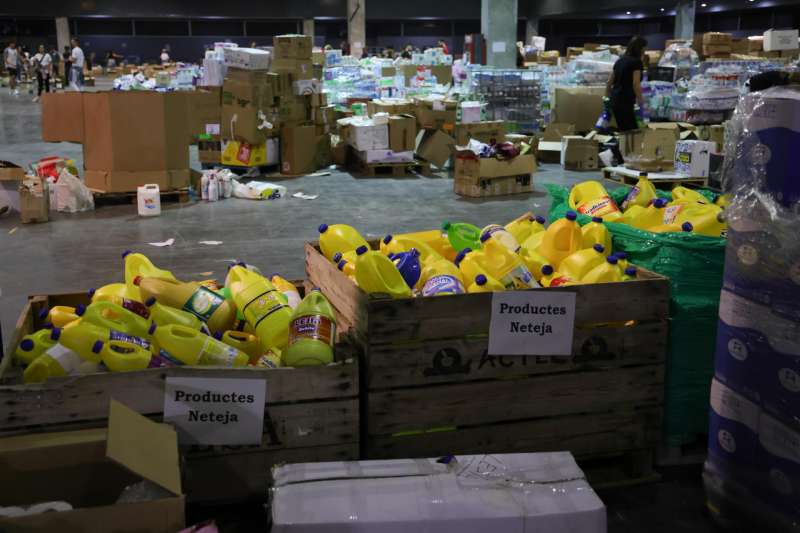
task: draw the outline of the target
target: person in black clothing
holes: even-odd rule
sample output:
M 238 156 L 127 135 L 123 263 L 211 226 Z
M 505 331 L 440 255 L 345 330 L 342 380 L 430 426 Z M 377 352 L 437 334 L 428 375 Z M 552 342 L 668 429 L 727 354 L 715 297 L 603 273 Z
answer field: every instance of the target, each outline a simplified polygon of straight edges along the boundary
M 634 106 L 637 102 L 641 108 L 644 104 L 640 85 L 644 68 L 643 62 L 644 50 L 647 44 L 646 40 L 638 35 L 631 39 L 623 56 L 614 63 L 613 70 L 606 85 L 606 95 L 611 99 L 611 108 L 619 130 L 624 131 L 632 130 L 638 127 L 634 110 Z

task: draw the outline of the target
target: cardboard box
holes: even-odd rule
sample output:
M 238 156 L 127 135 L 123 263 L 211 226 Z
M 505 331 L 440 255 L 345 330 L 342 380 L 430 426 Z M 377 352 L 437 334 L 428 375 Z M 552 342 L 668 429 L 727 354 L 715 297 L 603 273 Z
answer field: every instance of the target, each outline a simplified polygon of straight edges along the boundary
M 230 69 L 222 88 L 222 106 L 220 135 L 227 139 L 234 139 L 254 144 L 263 143 L 266 138 L 271 135 L 270 129 L 265 122 L 269 122 L 267 115 L 275 100 L 271 78 L 265 71 L 247 71 L 236 69 Z
M 367 112 L 370 117 L 377 113 L 387 113 L 391 115 L 398 115 L 415 114 L 416 104 L 410 100 L 404 99 L 398 99 L 388 98 L 386 99 L 379 99 L 373 100 L 367 103 Z
M 764 40 L 763 36 L 751 36 L 746 39 L 747 45 L 747 53 L 758 52 L 763 51 L 763 46 Z
M 529 176 L 536 171 L 536 161 L 533 154 L 520 155 L 512 159 L 502 160 L 493 157 L 489 158 L 478 158 L 471 150 L 462 150 L 455 153 L 454 177 L 463 181 L 469 181 L 474 184 L 478 184 L 482 180 L 506 177 L 521 176 Z
M 764 32 L 763 39 L 763 50 L 767 52 L 798 49 L 799 45 L 798 40 L 800 36 L 800 32 L 796 29 L 786 30 L 775 30 L 771 29 Z
M 4 161 L 0 161 L 0 181 L 21 181 L 25 176 L 25 170 L 12 162 Z
M 504 178 L 482 179 L 476 184 L 469 180 L 454 178 L 454 192 L 461 196 L 475 198 L 479 198 L 529 193 L 533 191 L 533 179 L 529 176 L 517 176 Z
M 566 56 L 568 59 L 574 57 L 581 55 L 584 51 L 584 47 L 567 47 L 566 52 Z
M 220 164 L 221 162 L 222 151 L 218 148 L 219 149 L 198 149 L 198 158 L 201 163 L 212 164 Z M 218 146 L 222 143 L 217 142 Z
M 295 59 L 312 60 L 313 40 L 312 36 L 291 34 L 279 35 L 273 38 L 273 50 L 276 58 L 283 59 Z
M 417 100 L 415 112 L 420 129 L 439 129 L 450 133 L 454 132 L 457 116 L 457 102 L 450 100 Z
M 371 150 L 358 152 L 360 160 L 365 164 L 388 163 L 414 163 L 414 154 L 413 150 L 400 151 L 396 151 L 389 149 L 391 150 Z
M 456 141 L 449 135 L 440 130 L 425 130 L 418 137 L 416 152 L 418 157 L 430 162 L 439 168 L 443 168 L 450 158 Z
M 417 126 L 415 117 L 408 115 L 390 116 L 388 125 L 389 145 L 390 150 L 396 152 L 414 151 L 416 146 Z
M 481 122 L 483 104 L 478 101 L 463 101 L 459 103 L 461 113 L 460 124 L 466 124 Z
M 396 67 L 392 66 L 382 66 L 380 70 L 380 73 L 381 77 L 394 77 L 397 75 L 397 71 Z
M 378 124 L 353 122 L 351 125 L 348 138 L 350 144 L 358 151 L 371 150 L 384 150 L 389 148 L 389 133 L 387 123 Z
M 41 103 L 42 123 L 42 140 L 49 142 L 60 142 L 64 141 L 82 143 L 84 139 L 83 96 L 81 92 L 50 92 L 42 95 Z
M 542 141 L 549 142 L 560 142 L 564 136 L 573 135 L 575 134 L 575 125 L 567 123 L 558 123 L 552 122 L 546 126 L 542 137 Z
M 705 32 L 702 37 L 702 41 L 703 45 L 730 45 L 733 39 L 732 34 L 728 33 L 716 32 Z
M 277 108 L 277 119 L 282 126 L 292 126 L 301 125 L 301 123 L 309 121 L 309 109 L 303 99 L 292 98 L 288 99 L 282 97 Z
M 730 55 L 732 51 L 732 48 L 730 44 L 703 44 L 703 55 L 708 56 L 721 56 Z
M 231 166 L 250 167 L 268 166 L 278 164 L 279 160 L 279 140 L 275 138 L 270 138 L 257 145 L 231 140 L 223 140 L 221 146 L 221 152 L 219 161 L 223 164 Z
M 560 164 L 562 141 L 541 141 L 538 143 L 536 156 L 538 163 L 547 163 Z
M 269 51 L 255 48 L 238 47 L 234 48 L 224 48 L 224 62 L 227 66 L 247 70 L 258 70 L 265 71 L 269 70 L 271 63 L 272 55 Z
M 675 144 L 679 137 L 679 129 L 671 126 L 665 126 L 657 129 L 649 128 L 627 132 L 619 134 L 619 146 L 623 158 L 634 157 L 671 162 L 674 157 Z
M 505 121 L 499 120 L 497 121 L 488 121 L 466 124 L 457 124 L 455 128 L 455 136 L 456 144 L 460 146 L 466 145 L 471 138 L 485 143 L 489 143 L 493 141 L 498 143 L 505 142 L 506 138 L 505 125 Z
M 604 109 L 603 100 L 605 93 L 605 86 L 586 86 L 582 87 L 556 87 L 553 92 L 551 118 L 551 122 L 574 124 L 576 132 L 586 132 L 593 129 L 598 118 Z
M 211 88 L 207 90 L 198 90 L 185 93 L 187 106 L 187 111 L 189 123 L 190 142 L 197 142 L 199 136 L 207 137 L 218 139 L 221 131 L 221 117 L 222 113 L 221 98 L 221 88 Z
M 3 479 L 14 480 L 0 488 L 0 503 L 7 506 L 24 505 L 48 501 L 67 501 L 74 510 L 0 519 L 0 531 L 54 531 L 73 532 L 80 531 L 129 532 L 134 531 L 173 532 L 182 529 L 185 523 L 176 431 L 172 427 L 151 421 L 111 399 L 108 428 L 52 433 L 36 433 L 4 438 L 0 443 L 0 471 Z M 125 488 L 146 479 L 164 489 L 168 495 L 134 503 L 114 503 Z
M 44 179 L 37 176 L 25 176 L 21 182 L 19 188 L 19 207 L 21 223 L 46 222 L 49 220 L 49 197 L 48 182 Z
M 329 135 L 317 135 L 315 125 L 287 127 L 281 128 L 281 174 L 299 175 L 311 173 L 320 168 L 330 165 L 331 159 L 331 144 Z
M 290 74 L 293 80 L 298 80 L 316 78 L 321 80 L 321 76 L 315 76 L 313 65 L 310 59 L 291 59 L 275 58 L 272 62 L 271 71 L 278 73 L 285 73 Z
M 433 65 L 425 68 L 430 70 L 432 75 L 435 76 L 438 84 L 446 85 L 451 83 L 453 79 L 452 72 L 452 65 Z
M 322 89 L 322 83 L 317 79 L 310 79 L 298 80 L 293 82 L 293 94 L 297 96 L 319 94 Z
M 594 170 L 598 168 L 599 162 L 599 144 L 597 140 L 593 139 L 588 139 L 578 136 L 565 136 L 562 140 L 562 147 L 560 161 L 563 168 L 570 170 Z
M 90 189 L 101 192 L 135 192 L 139 186 L 146 184 L 157 184 L 162 191 L 179 189 L 187 187 L 189 183 L 190 169 L 136 171 L 114 170 L 92 170 L 86 169 L 84 173 L 84 182 Z
M 320 125 L 332 127 L 336 124 L 336 105 L 331 105 L 327 106 L 311 108 L 312 119 L 316 125 Z
M 708 141 L 685 140 L 676 142 L 674 164 L 676 172 L 694 178 L 701 178 L 708 177 L 710 168 L 710 156 L 715 150 L 715 143 Z

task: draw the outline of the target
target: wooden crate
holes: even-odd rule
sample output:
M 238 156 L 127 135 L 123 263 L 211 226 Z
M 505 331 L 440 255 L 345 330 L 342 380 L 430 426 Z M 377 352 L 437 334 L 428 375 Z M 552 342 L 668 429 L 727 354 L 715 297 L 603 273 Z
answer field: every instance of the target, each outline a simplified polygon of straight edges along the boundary
M 578 459 L 599 461 L 609 457 L 628 472 L 623 478 L 648 478 L 654 450 L 660 441 L 669 294 L 668 279 L 640 268 L 640 280 L 539 290 L 576 292 L 576 325 L 571 356 L 488 356 L 488 337 L 492 294 L 471 294 L 436 298 L 382 299 L 369 297 L 324 258 L 316 245 L 306 244 L 306 271 L 310 283 L 321 287 L 341 317 L 339 326 L 351 329 L 363 347 L 361 367 L 362 455 L 368 459 L 435 456 L 452 453 L 496 453 L 570 450 Z
M 345 460 L 354 460 L 359 458 L 359 387 L 358 360 L 353 343 L 341 342 L 336 345 L 337 363 L 329 366 L 286 369 L 176 367 L 123 373 L 101 373 L 50 379 L 38 385 L 18 385 L 20 369 L 12 365 L 13 352 L 23 336 L 41 327 L 40 310 L 57 305 L 88 304 L 86 292 L 31 297 L 24 308 L 9 342 L 6 355 L 0 367 L 0 437 L 33 432 L 55 432 L 107 426 L 108 402 L 112 397 L 140 413 L 161 421 L 163 411 L 165 378 L 169 376 L 231 378 L 259 378 L 267 380 L 264 433 L 261 445 L 245 446 L 195 446 L 182 448 L 184 459 L 184 490 L 190 502 L 219 502 L 266 499 L 271 466 L 279 463 Z

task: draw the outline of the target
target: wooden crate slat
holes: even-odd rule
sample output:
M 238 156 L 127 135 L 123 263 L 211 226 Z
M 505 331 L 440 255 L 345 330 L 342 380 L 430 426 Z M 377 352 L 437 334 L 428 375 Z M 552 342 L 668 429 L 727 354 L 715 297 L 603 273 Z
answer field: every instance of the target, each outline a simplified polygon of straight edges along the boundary
M 426 341 L 419 343 L 370 346 L 367 382 L 369 390 L 460 381 L 469 381 L 518 375 L 577 371 L 589 368 L 604 368 L 664 362 L 666 346 L 667 321 L 660 321 L 619 328 L 600 328 L 576 329 L 573 341 L 573 356 L 538 357 L 534 356 L 488 356 L 488 336 L 478 336 Z
M 434 387 L 418 387 L 368 393 L 367 416 L 368 435 L 389 435 L 401 432 L 452 426 L 474 426 L 501 422 L 584 413 L 599 413 L 633 406 L 658 405 L 662 403 L 664 365 L 648 365 L 644 366 L 598 371 L 547 375 L 505 380 L 495 380 L 442 385 Z

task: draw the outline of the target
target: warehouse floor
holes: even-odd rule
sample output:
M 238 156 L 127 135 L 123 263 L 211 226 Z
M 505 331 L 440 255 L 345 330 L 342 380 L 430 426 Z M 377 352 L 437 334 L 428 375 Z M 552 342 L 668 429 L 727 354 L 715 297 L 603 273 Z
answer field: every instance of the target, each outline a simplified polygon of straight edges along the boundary
M 554 183 L 569 185 L 587 179 L 599 179 L 599 173 L 564 172 L 558 165 L 543 165 L 535 176 L 536 191 L 530 194 L 485 200 L 467 200 L 452 194 L 452 181 L 441 177 L 413 177 L 398 179 L 358 179 L 337 170 L 325 177 L 303 177 L 279 182 L 292 194 L 299 191 L 320 196 L 315 201 L 290 198 L 263 202 L 233 199 L 216 203 L 162 204 L 163 212 L 159 218 L 138 218 L 135 205 L 102 207 L 93 212 L 80 214 L 52 214 L 50 224 L 21 225 L 17 214 L 0 215 L 0 321 L 5 332 L 11 331 L 27 295 L 84 290 L 124 279 L 121 253 L 128 248 L 145 253 L 159 266 L 173 271 L 179 279 L 223 278 L 229 261 L 240 258 L 263 269 L 296 279 L 304 277 L 304 243 L 316 239 L 319 223 L 350 223 L 366 236 L 439 227 L 443 220 L 466 221 L 482 226 L 492 222 L 504 223 L 529 210 L 547 216 L 550 201 L 543 184 Z M 664 481 L 644 486 L 603 491 L 601 496 L 609 507 L 609 532 L 670 531 L 703 532 L 715 530 L 705 512 L 699 466 L 663 470 Z M 31 102 L 31 95 L 11 96 L 4 87 L 0 91 L 0 159 L 25 165 L 44 156 L 55 155 L 74 158 L 79 168 L 83 165 L 80 144 L 40 142 L 40 106 Z M 174 245 L 158 248 L 147 243 L 164 241 L 174 237 Z M 203 509 L 190 510 L 190 517 L 208 516 Z M 192 167 L 199 169 L 196 149 L 192 148 Z M 222 241 L 218 246 L 202 245 L 199 241 Z M 245 518 L 237 511 L 233 524 Z M 251 519 L 262 520 L 255 508 Z

